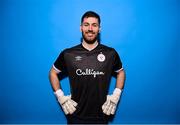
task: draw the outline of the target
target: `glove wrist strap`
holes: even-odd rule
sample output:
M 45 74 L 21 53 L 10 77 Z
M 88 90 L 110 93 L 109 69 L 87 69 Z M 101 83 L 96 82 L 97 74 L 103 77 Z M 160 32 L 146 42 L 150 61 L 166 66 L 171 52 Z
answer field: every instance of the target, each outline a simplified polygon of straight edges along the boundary
M 122 92 L 122 90 L 118 88 L 115 88 L 113 92 L 113 95 L 117 95 L 120 96 Z
M 63 91 L 60 89 L 58 89 L 58 90 L 54 92 L 54 93 L 57 98 L 64 95 Z

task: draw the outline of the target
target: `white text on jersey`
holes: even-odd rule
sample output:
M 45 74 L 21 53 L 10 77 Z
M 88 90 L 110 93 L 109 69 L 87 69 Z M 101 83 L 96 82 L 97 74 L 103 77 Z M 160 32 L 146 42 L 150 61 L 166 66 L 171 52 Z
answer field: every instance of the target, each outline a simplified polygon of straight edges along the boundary
M 84 76 L 89 75 L 93 75 L 94 79 L 97 75 L 104 75 L 104 72 L 100 71 L 96 71 L 93 69 L 85 69 L 85 71 L 84 71 L 81 69 L 77 69 L 76 72 L 76 74 L 80 76 L 83 75 L 83 76 L 86 75 Z

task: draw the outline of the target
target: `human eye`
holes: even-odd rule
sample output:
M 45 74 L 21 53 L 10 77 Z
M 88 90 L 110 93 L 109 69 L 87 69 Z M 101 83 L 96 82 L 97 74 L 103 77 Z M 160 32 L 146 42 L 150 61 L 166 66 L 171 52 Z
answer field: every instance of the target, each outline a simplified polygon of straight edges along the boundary
M 98 24 L 94 23 L 91 25 L 94 27 L 98 27 Z
M 83 26 L 89 26 L 89 24 L 87 23 L 83 23 Z

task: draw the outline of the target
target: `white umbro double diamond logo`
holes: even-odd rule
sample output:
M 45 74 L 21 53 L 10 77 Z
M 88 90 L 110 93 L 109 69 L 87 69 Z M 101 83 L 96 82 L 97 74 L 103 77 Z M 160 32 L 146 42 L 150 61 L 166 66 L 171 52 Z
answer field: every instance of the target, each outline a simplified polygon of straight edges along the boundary
M 76 55 L 75 60 L 78 61 L 82 60 L 82 57 L 81 56 L 77 56 Z

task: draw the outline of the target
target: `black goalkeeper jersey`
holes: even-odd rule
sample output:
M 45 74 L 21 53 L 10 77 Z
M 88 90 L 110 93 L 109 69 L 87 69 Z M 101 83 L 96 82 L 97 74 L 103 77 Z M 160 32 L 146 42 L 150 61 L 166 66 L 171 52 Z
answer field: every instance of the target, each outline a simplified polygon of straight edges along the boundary
M 56 60 L 53 66 L 55 70 L 59 71 L 62 73 L 67 73 L 67 74 L 69 78 L 71 90 L 71 96 L 74 101 L 78 103 L 76 110 L 73 114 L 73 116 L 86 120 L 95 119 L 103 119 L 104 115 L 101 108 L 103 104 L 106 100 L 106 95 L 107 97 L 110 82 L 112 74 L 115 72 L 117 72 L 122 69 L 122 64 L 117 52 L 114 49 L 98 43 L 97 47 L 90 51 L 85 48 L 81 44 L 74 47 L 65 50 L 61 52 L 59 56 Z

